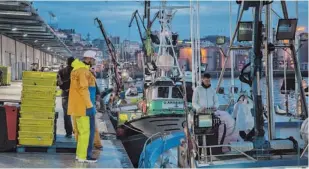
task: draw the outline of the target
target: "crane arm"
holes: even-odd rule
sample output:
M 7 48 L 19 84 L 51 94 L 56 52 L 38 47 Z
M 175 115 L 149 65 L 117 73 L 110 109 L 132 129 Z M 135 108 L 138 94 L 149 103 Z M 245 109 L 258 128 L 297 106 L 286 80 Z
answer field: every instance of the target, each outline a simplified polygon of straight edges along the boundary
M 111 56 L 114 69 L 115 77 L 115 81 L 117 86 L 116 91 L 116 93 L 117 95 L 119 91 L 120 93 L 121 87 L 121 83 L 120 78 L 118 72 L 118 64 L 117 62 L 115 49 L 112 43 L 108 37 L 106 32 L 101 21 L 97 18 L 95 18 L 95 21 L 97 21 L 99 25 L 99 27 L 104 38 L 106 42 L 108 49 L 109 52 Z

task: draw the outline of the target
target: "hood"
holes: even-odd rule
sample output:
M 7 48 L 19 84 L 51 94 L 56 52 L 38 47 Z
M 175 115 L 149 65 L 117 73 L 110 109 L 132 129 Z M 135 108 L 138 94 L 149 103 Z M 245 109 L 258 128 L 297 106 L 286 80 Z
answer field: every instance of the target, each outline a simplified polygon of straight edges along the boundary
M 72 63 L 72 65 L 70 65 L 74 68 L 72 69 L 75 70 L 81 68 L 85 68 L 89 70 L 90 66 L 85 64 L 85 63 L 79 60 L 80 59 L 75 59 Z

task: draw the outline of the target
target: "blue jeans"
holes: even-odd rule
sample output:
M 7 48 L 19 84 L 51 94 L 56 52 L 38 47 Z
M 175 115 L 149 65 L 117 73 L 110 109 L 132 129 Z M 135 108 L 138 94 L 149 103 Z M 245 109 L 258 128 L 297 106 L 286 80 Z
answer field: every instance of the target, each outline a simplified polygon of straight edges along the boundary
M 90 130 L 89 143 L 87 151 L 87 158 L 92 158 L 92 153 L 94 141 L 95 131 L 95 116 L 91 116 L 89 117 L 90 121 Z

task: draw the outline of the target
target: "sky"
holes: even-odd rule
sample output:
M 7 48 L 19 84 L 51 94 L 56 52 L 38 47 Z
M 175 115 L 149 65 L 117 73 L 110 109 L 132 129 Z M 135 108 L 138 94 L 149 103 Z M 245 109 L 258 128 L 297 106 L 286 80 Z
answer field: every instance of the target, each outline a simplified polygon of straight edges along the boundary
M 59 28 L 64 29 L 75 29 L 77 33 L 81 33 L 84 39 L 89 32 L 91 39 L 99 38 L 103 38 L 99 28 L 94 22 L 94 18 L 98 17 L 102 22 L 108 34 L 114 36 L 120 36 L 121 40 L 127 39 L 134 41 L 140 41 L 140 39 L 135 21 L 133 23 L 131 28 L 128 27 L 132 14 L 137 9 L 142 17 L 144 12 L 144 7 L 142 1 L 131 1 L 80 1 L 35 1 L 33 4 L 38 11 L 39 15 L 48 23 L 52 22 L 53 23 L 57 22 Z M 200 33 L 201 37 L 209 35 L 220 35 L 229 36 L 230 32 L 230 22 L 229 1 L 200 1 Z M 190 38 L 190 9 L 178 9 L 173 20 L 172 28 L 173 32 L 178 32 L 180 39 Z M 305 26 L 308 32 L 308 1 L 299 1 L 299 9 L 298 7 L 299 17 L 298 26 Z M 296 18 L 296 3 L 293 1 L 288 1 L 287 3 L 289 15 L 290 18 Z M 234 0 L 232 3 L 232 28 L 235 29 L 238 7 Z M 179 6 L 190 6 L 190 1 L 174 1 L 172 2 L 168 2 L 168 5 Z M 283 18 L 280 2 L 273 1 L 273 9 Z M 252 21 L 252 12 L 250 10 L 245 12 L 242 21 Z M 273 15 L 273 27 L 277 27 L 278 18 L 277 16 Z M 56 15 L 56 19 L 51 21 L 49 14 L 50 11 Z M 152 30 L 159 30 L 159 24 L 157 20 Z M 151 6 L 160 6 L 159 2 L 151 2 Z M 151 9 L 151 17 L 153 17 L 157 9 Z

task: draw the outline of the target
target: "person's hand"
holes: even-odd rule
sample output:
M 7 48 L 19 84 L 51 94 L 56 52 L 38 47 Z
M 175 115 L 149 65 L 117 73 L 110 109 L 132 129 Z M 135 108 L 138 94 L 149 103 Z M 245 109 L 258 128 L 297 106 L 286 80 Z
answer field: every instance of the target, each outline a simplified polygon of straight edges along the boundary
M 100 98 L 101 100 L 100 95 L 96 95 L 96 101 L 99 102 L 100 102 Z
M 96 101 L 96 108 L 99 109 L 100 109 L 100 102 L 98 101 Z
M 202 107 L 196 112 L 201 113 L 202 113 L 206 111 L 206 108 L 204 107 Z
M 94 116 L 96 112 L 95 107 L 91 107 L 91 108 L 86 109 L 86 115 L 89 116 Z

